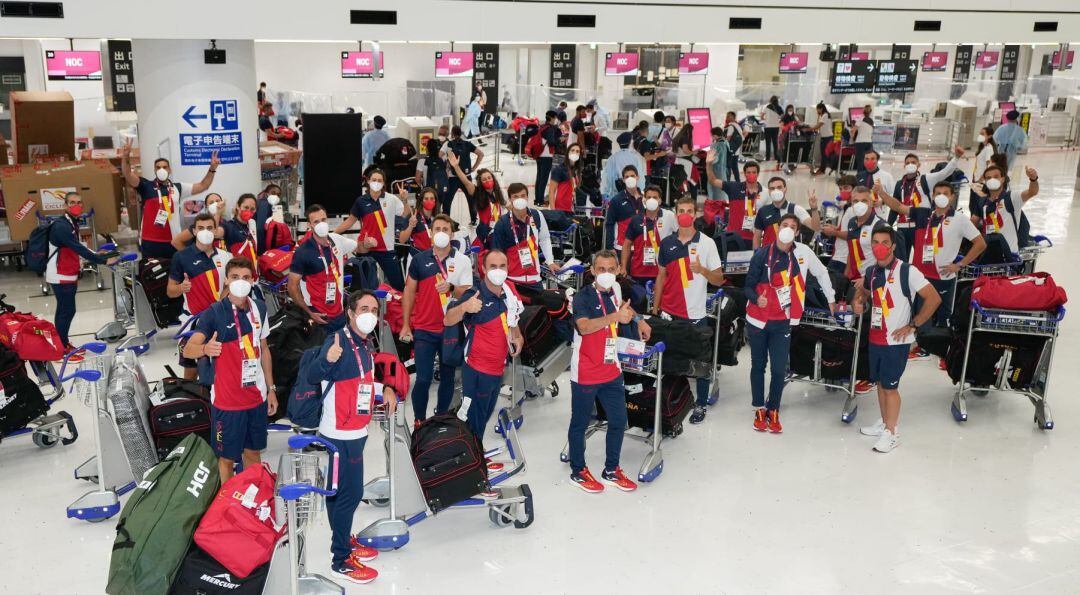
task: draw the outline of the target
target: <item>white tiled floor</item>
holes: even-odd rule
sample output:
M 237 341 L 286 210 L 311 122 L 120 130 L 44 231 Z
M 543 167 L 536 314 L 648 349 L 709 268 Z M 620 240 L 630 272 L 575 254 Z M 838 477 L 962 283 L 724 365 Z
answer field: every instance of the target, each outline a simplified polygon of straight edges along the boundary
M 952 386 L 933 361 L 912 363 L 904 379 L 903 445 L 891 455 L 874 454 L 855 426 L 876 419 L 876 398 L 863 396 L 855 425 L 840 423 L 840 397 L 803 384 L 791 384 L 785 392 L 783 436 L 759 435 L 750 428 L 746 351 L 739 367 L 723 370 L 723 397 L 705 422 L 665 445 L 666 468 L 658 481 L 631 494 L 612 491 L 588 496 L 567 484 L 567 467 L 558 461 L 568 422 L 568 381 L 561 379 L 564 396 L 528 403 L 521 437 L 531 464 L 522 480 L 529 483 L 536 497 L 536 521 L 529 530 L 495 529 L 480 511 L 453 511 L 414 526 L 411 543 L 401 551 L 385 553 L 372 565 L 382 573 L 374 584 L 348 589 L 357 593 L 452 593 L 496 589 L 527 593 L 636 592 L 714 593 L 1076 593 L 1080 570 L 1080 482 L 1074 456 L 1080 445 L 1080 405 L 1071 398 L 1072 383 L 1077 381 L 1078 334 L 1069 320 L 1058 347 L 1051 394 L 1057 429 L 1046 433 L 1033 426 L 1031 405 L 1022 397 L 1002 394 L 970 399 L 970 421 L 959 426 L 948 413 Z M 0 583 L 10 593 L 102 593 L 115 524 L 88 524 L 65 519 L 64 507 L 90 487 L 72 478 L 72 468 L 92 454 L 88 408 L 71 398 L 61 404 L 82 425 L 84 436 L 72 446 L 40 451 L 24 436 L 0 444 L 0 549 L 4 554 Z M 1079 253 L 1071 239 L 1080 235 L 1073 190 L 1079 153 L 1052 151 L 1023 158 L 1040 169 L 1044 190 L 1028 208 L 1034 229 L 1049 234 L 1057 244 L 1039 263 L 1075 296 L 1080 296 L 1080 281 L 1066 272 Z M 0 274 L 0 288 L 21 308 L 51 317 L 52 298 L 39 296 L 32 276 L 6 271 Z M 111 296 L 86 288 L 81 294 L 73 333 L 91 333 L 111 317 Z M 311 526 L 309 564 L 317 571 L 327 571 L 328 528 L 323 517 Z M 154 378 L 173 357 L 167 337 L 161 337 L 143 364 Z M 640 442 L 626 442 L 623 466 L 635 471 L 645 451 Z M 368 476 L 384 465 L 381 447 L 367 448 Z M 504 180 L 531 180 L 532 173 L 504 163 Z M 383 512 L 363 505 L 356 516 L 358 530 Z M 602 440 L 590 442 L 589 459 L 596 468 L 602 461 Z M 811 179 L 803 170 L 791 185 L 798 196 Z M 284 449 L 284 435 L 271 437 L 270 459 Z M 813 181 L 820 197 L 834 194 L 823 179 Z

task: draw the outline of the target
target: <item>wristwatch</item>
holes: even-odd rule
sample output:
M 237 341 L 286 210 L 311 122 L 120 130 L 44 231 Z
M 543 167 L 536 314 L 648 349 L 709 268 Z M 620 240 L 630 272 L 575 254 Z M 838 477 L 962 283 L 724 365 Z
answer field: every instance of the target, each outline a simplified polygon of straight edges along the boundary
M 271 385 L 267 388 L 268 392 L 271 391 L 272 391 L 276 393 L 276 389 L 277 389 L 276 385 Z

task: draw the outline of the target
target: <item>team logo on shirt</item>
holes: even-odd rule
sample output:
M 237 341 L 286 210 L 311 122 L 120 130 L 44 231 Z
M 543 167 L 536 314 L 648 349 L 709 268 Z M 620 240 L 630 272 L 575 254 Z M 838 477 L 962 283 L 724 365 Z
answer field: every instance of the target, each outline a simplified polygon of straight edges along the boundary
M 192 261 L 192 265 L 195 266 L 199 265 L 201 263 L 201 259 L 197 260 Z

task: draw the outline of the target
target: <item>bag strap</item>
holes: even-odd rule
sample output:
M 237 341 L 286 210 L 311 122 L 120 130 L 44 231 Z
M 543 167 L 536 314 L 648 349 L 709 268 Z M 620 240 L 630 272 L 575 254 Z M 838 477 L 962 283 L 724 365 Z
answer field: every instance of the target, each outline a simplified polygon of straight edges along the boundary
M 116 529 L 118 537 L 122 536 L 124 540 L 114 543 L 112 550 L 115 551 L 119 549 L 132 548 L 136 545 L 134 541 L 131 538 L 130 532 L 125 528 L 125 525 L 127 518 L 122 518 L 118 523 Z
M 914 306 L 914 301 L 911 292 L 909 276 L 910 272 L 910 263 L 902 262 L 899 270 L 901 290 L 905 298 Z

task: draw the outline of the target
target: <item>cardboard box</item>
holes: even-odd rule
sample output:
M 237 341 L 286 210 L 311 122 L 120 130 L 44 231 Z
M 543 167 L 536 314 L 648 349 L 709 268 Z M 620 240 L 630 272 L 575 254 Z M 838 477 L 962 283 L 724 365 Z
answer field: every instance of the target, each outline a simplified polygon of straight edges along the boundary
M 2 187 L 7 219 L 12 241 L 25 241 L 33 228 L 38 225 L 37 212 L 46 215 L 59 215 L 64 211 L 63 194 L 73 190 L 81 193 L 86 210 L 94 209 L 95 228 L 98 233 L 111 233 L 117 231 L 123 187 L 118 169 L 105 160 L 70 162 L 29 165 L 12 165 L 0 167 L 0 187 Z
M 74 136 L 75 132 L 73 99 L 68 92 L 41 92 L 19 91 L 10 93 L 13 144 L 15 148 L 15 163 L 33 163 L 40 160 L 69 161 L 75 158 Z
M 265 170 L 288 166 L 294 166 L 298 165 L 301 153 L 300 149 L 291 146 L 277 141 L 261 141 L 259 144 L 259 157 L 261 170 Z

